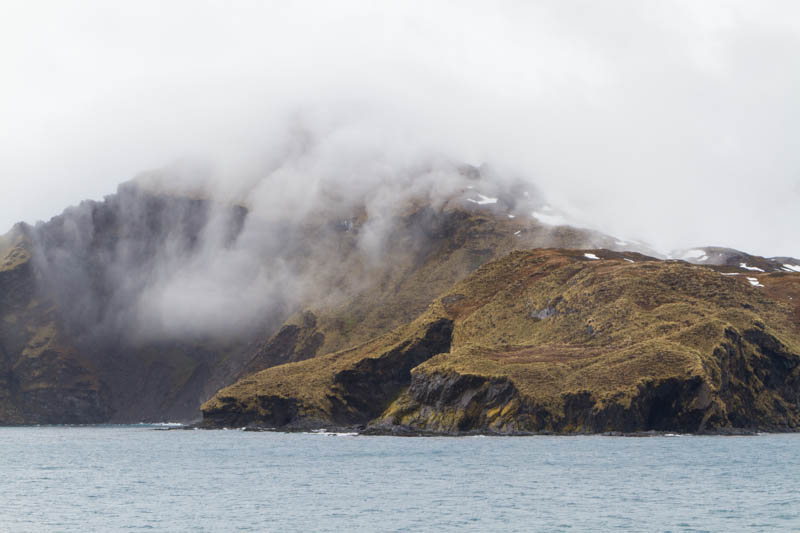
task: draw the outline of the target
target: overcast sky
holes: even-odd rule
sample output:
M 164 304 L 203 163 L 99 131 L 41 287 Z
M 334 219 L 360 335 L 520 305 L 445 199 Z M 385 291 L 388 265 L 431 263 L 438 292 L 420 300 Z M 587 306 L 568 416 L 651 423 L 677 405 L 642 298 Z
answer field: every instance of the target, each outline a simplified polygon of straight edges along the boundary
M 475 164 L 486 162 L 525 176 L 576 221 L 623 238 L 643 238 L 661 250 L 712 244 L 732 246 L 763 255 L 800 255 L 800 2 L 623 1 L 485 2 L 202 2 L 198 1 L 54 2 L 4 0 L 0 7 L 0 234 L 17 221 L 45 220 L 85 198 L 101 198 L 139 172 L 195 156 L 213 161 L 232 184 L 285 137 L 285 130 L 298 122 L 322 129 L 359 132 L 339 137 L 346 149 L 389 153 L 389 162 L 425 152 Z

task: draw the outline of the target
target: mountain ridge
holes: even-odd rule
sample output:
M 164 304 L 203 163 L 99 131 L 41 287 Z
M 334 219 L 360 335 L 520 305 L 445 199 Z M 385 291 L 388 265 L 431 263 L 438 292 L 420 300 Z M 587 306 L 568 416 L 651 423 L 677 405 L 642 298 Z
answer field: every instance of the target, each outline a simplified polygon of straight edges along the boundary
M 200 194 L 160 193 L 135 182 L 126 184 L 102 202 L 87 201 L 38 226 L 19 224 L 0 239 L 0 356 L 3 364 L 0 385 L 0 424 L 190 421 L 200 416 L 200 408 L 217 390 L 264 369 L 310 359 L 364 345 L 423 316 L 435 295 L 444 293 L 481 266 L 518 250 L 554 246 L 564 248 L 623 248 L 629 244 L 595 231 L 541 223 L 526 195 L 497 194 L 497 198 L 481 194 L 481 171 L 466 171 L 471 184 L 434 203 L 422 196 L 383 215 L 355 205 L 330 205 L 295 222 L 258 219 L 243 205 L 214 203 Z M 752 270 L 768 259 L 742 255 L 748 268 L 738 267 L 732 258 L 718 268 L 747 284 L 763 284 L 770 294 L 796 294 L 794 285 Z M 279 274 L 266 290 L 252 287 L 261 278 L 249 277 L 253 267 Z M 168 297 L 189 297 L 198 306 L 169 307 Z M 363 248 L 376 223 L 383 229 L 382 240 Z M 218 306 L 201 291 L 220 288 L 223 293 Z M 625 258 L 634 262 L 646 256 L 626 251 Z M 242 280 L 227 268 L 241 268 Z M 793 258 L 779 258 L 787 264 L 795 265 Z

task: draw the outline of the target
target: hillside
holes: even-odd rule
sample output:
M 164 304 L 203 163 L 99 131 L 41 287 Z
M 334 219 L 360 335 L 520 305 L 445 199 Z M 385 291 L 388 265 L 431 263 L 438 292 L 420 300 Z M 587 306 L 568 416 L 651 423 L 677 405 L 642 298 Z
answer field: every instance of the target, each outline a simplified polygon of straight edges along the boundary
M 102 202 L 87 202 L 40 226 L 18 225 L 0 242 L 0 348 L 2 379 L 0 383 L 0 424 L 131 422 L 180 419 L 192 416 L 201 401 L 231 378 L 230 361 L 248 357 L 253 348 L 247 346 L 251 339 L 219 341 L 199 338 L 135 340 L 127 335 L 136 325 L 115 287 L 120 281 L 119 263 L 110 259 L 127 247 L 136 248 L 134 260 L 143 270 L 151 268 L 158 237 L 176 233 L 170 216 L 180 212 L 202 224 L 203 202 L 147 196 L 131 188 L 121 188 L 120 193 Z M 124 218 L 124 206 L 139 206 L 147 214 L 135 213 L 136 225 Z M 200 227 L 181 227 L 188 242 Z M 128 270 L 129 283 L 135 271 Z
M 614 238 L 586 230 L 542 224 L 531 213 L 531 204 L 501 193 L 489 202 L 470 185 L 434 202 L 423 195 L 395 208 L 391 213 L 369 212 L 361 204 L 329 202 L 325 207 L 294 218 L 260 219 L 243 206 L 218 204 L 197 195 L 184 195 L 131 181 L 101 202 L 87 201 L 36 227 L 22 224 L 0 239 L 0 354 L 3 364 L 0 385 L 0 423 L 77 423 L 193 420 L 200 416 L 200 405 L 221 388 L 250 373 L 291 361 L 297 361 L 358 345 L 408 323 L 424 312 L 433 295 L 443 292 L 488 261 L 518 249 L 546 246 L 590 247 L 614 246 Z M 383 231 L 380 242 L 366 246 L 378 225 Z M 469 179 L 480 185 L 480 174 L 475 170 Z
M 414 368 L 444 346 L 445 340 L 427 341 L 429 333 L 438 340 L 452 320 L 456 340 L 464 329 L 457 316 L 431 314 L 431 302 L 440 294 L 454 302 L 453 287 L 491 261 L 500 260 L 515 251 L 545 248 L 633 250 L 653 255 L 646 247 L 594 231 L 549 223 L 564 218 L 520 184 L 502 188 L 482 174 L 487 171 L 467 166 L 456 171 L 457 185 L 445 191 L 416 191 L 391 202 L 370 203 L 369 198 L 348 198 L 331 189 L 306 212 L 255 213 L 245 205 L 215 201 L 196 191 L 190 193 L 161 187 L 165 177 L 155 173 L 122 185 L 102 201 L 85 201 L 47 222 L 32 226 L 20 223 L 0 239 L 0 424 L 190 421 L 201 417 L 200 406 L 220 389 L 273 366 L 306 361 L 324 370 L 327 354 L 350 354 L 341 361 L 387 352 L 404 360 L 407 349 L 395 347 L 408 343 Z M 738 285 L 759 289 L 755 293 L 791 303 L 799 301 L 794 281 L 799 262 L 791 258 L 763 258 L 728 249 L 706 248 L 687 251 L 690 261 L 715 269 L 737 285 L 708 286 L 715 291 Z M 369 386 L 359 394 L 374 407 L 367 418 L 379 417 L 390 401 L 407 401 L 398 396 L 410 378 L 387 368 L 393 384 L 374 399 L 368 399 Z M 484 326 L 503 338 L 469 340 L 481 350 L 499 351 L 514 322 L 505 320 L 500 325 Z M 524 351 L 543 342 L 525 334 L 510 343 Z M 323 406 L 314 423 L 331 424 L 331 406 Z M 617 282 L 632 291 L 644 281 L 624 276 Z M 583 349 L 555 336 L 546 342 L 565 345 L 568 353 Z M 649 334 L 636 322 L 628 323 L 629 336 Z M 335 423 L 350 424 L 354 420 L 336 415 Z M 645 260 L 630 250 L 624 258 Z M 325 384 L 306 387 L 318 394 Z M 462 353 L 457 340 L 451 353 Z
M 643 431 L 721 432 L 743 430 L 793 431 L 800 423 L 800 324 L 796 300 L 800 274 L 785 272 L 759 274 L 757 278 L 731 274 L 725 268 L 698 266 L 679 261 L 662 261 L 637 254 L 596 251 L 535 250 L 514 252 L 490 262 L 435 299 L 418 319 L 354 348 L 256 373 L 222 390 L 203 406 L 205 427 L 252 425 L 257 427 L 298 428 L 352 426 L 375 432 L 452 434 L 473 431 L 493 433 Z

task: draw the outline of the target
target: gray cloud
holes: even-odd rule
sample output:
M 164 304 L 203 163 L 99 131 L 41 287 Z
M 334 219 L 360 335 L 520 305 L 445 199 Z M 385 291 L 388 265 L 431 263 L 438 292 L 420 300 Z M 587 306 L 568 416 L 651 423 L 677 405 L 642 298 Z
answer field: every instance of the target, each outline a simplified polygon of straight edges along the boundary
M 265 221 L 284 213 L 317 209 L 329 194 L 369 198 L 374 214 L 375 232 L 364 231 L 364 246 L 371 247 L 369 234 L 382 235 L 380 212 L 398 192 L 418 187 L 446 189 L 454 174 L 445 169 L 419 170 L 434 161 L 490 162 L 498 173 L 525 177 L 576 222 L 628 239 L 642 238 L 662 250 L 708 244 L 730 245 L 760 254 L 800 256 L 797 178 L 800 167 L 800 55 L 800 8 L 795 2 L 512 2 L 488 3 L 404 2 L 388 6 L 367 2 L 307 3 L 183 2 L 80 3 L 6 2 L 0 21 L 0 66 L 6 74 L 0 88 L 0 175 L 2 179 L 0 226 L 8 228 L 16 220 L 46 219 L 84 198 L 98 198 L 143 169 L 163 167 L 168 161 L 205 161 L 185 172 L 194 185 L 199 174 L 220 199 L 246 202 Z M 251 269 L 246 260 L 231 252 L 208 279 L 204 262 L 196 287 L 233 267 Z M 153 305 L 166 293 L 153 290 Z

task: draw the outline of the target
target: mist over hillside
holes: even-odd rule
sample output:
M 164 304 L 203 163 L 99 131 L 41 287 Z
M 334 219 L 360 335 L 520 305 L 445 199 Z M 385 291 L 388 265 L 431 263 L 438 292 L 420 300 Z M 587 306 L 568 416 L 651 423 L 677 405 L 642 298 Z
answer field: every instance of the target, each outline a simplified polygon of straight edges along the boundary
M 324 165 L 317 175 L 308 170 L 302 191 L 290 178 L 254 182 L 235 197 L 227 196 L 197 168 L 168 168 L 143 174 L 119 187 L 118 191 L 101 202 L 85 201 L 49 221 L 26 229 L 41 291 L 55 299 L 73 333 L 96 343 L 138 343 L 161 340 L 248 335 L 273 319 L 312 303 L 323 306 L 347 300 L 379 283 L 386 272 L 415 260 L 436 238 L 436 220 L 454 209 L 484 212 L 517 224 L 516 236 L 536 228 L 541 242 L 559 244 L 559 237 L 546 238 L 557 227 L 542 223 L 536 216 L 558 218 L 533 186 L 499 175 L 489 168 L 458 165 L 440 160 L 399 169 L 390 167 L 383 176 L 374 167 L 362 178 L 326 171 L 334 166 Z M 281 163 L 288 173 L 318 162 L 320 158 L 310 150 Z M 574 244 L 593 245 L 588 233 Z
M 800 8 L 793 2 L 589 2 L 483 3 L 409 2 L 379 7 L 367 1 L 220 4 L 181 1 L 113 6 L 97 1 L 74 6 L 45 2 L 17 3 L 0 16 L 0 68 L 13 74 L 0 88 L 0 235 L 0 280 L 0 421 L 11 423 L 191 418 L 214 392 L 250 373 L 359 346 L 414 321 L 444 291 L 513 251 L 549 248 L 638 252 L 617 260 L 685 260 L 701 267 L 684 270 L 691 276 L 740 276 L 726 286 L 771 289 L 790 308 L 800 253 L 795 231 L 800 223 L 800 124 L 796 94 L 800 93 Z M 396 386 L 407 385 L 404 366 Z
M 798 133 L 798 6 L 792 2 L 620 2 L 610 6 L 590 2 L 482 3 L 409 2 L 379 8 L 361 0 L 336 3 L 241 3 L 236 7 L 194 2 L 141 2 L 113 10 L 100 1 L 67 7 L 56 3 L 18 4 L 0 21 L 0 66 L 16 74 L 0 88 L 2 203 L 0 227 L 8 229 L 17 221 L 45 220 L 87 198 L 100 199 L 143 170 L 161 168 L 173 161 L 199 171 L 222 199 L 248 198 L 259 214 L 309 208 L 323 193 L 356 196 L 368 189 L 387 198 L 407 187 L 406 173 L 437 160 L 491 165 L 501 175 L 514 175 L 537 187 L 573 223 L 630 240 L 643 240 L 661 252 L 713 244 L 765 255 L 800 256 L 796 236 L 800 195 Z

